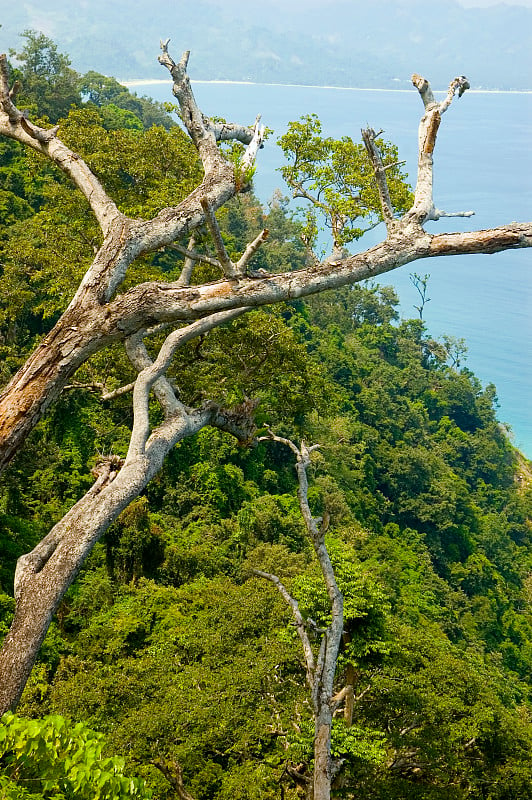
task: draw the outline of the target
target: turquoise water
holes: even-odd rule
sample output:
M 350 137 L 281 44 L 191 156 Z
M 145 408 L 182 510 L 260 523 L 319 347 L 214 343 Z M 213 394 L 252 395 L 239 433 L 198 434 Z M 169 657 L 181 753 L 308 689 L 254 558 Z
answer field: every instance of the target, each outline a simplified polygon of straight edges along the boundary
M 434 338 L 445 334 L 465 339 L 469 351 L 465 364 L 484 382 L 497 386 L 499 420 L 510 426 L 512 441 L 532 458 L 532 371 L 530 365 L 532 333 L 531 313 L 532 255 L 529 249 L 486 256 L 469 256 L 433 259 L 413 264 L 381 278 L 396 287 L 401 299 L 401 313 L 405 316 L 417 316 L 414 306 L 420 301 L 409 279 L 410 272 L 430 273 L 428 302 L 423 317 Z M 532 154 L 529 143 L 532 126 L 532 94 L 470 92 L 455 100 L 442 119 L 435 156 L 435 204 L 447 211 L 475 210 L 474 218 L 441 220 L 430 224 L 430 231 L 463 230 L 492 227 L 512 220 L 525 221 L 532 218 Z M 260 152 L 255 180 L 256 192 L 265 204 L 277 187 L 287 191 L 277 171 L 283 156 L 274 141 L 285 131 L 287 122 L 314 111 L 323 121 L 324 133 L 336 137 L 347 135 L 360 140 L 360 128 L 368 124 L 398 145 L 412 183 L 416 181 L 417 127 L 422 108 L 417 92 L 364 90 L 272 85 L 194 83 L 194 91 L 204 113 L 241 123 L 251 123 L 258 112 L 274 133 Z M 172 100 L 170 84 L 149 84 L 130 88 L 159 100 Z M 365 248 L 383 235 L 378 229 L 363 240 Z

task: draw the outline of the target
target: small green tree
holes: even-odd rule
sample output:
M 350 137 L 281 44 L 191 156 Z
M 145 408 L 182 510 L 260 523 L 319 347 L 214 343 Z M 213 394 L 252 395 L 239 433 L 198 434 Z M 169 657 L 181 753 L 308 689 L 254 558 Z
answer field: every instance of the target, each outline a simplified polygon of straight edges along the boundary
M 20 105 L 30 105 L 39 115 L 48 117 L 52 123 L 67 115 L 71 105 L 80 103 L 80 94 L 78 88 L 78 75 L 71 67 L 70 59 L 65 55 L 58 52 L 57 46 L 48 36 L 28 28 L 22 35 L 25 43 L 21 51 L 11 50 L 10 55 L 15 57 L 18 63 L 19 78 L 21 83 Z
M 130 798 L 146 799 L 152 796 L 141 780 L 124 775 L 125 759 L 118 757 L 103 757 L 104 736 L 87 728 L 83 723 L 73 724 L 60 715 L 50 715 L 40 719 L 26 719 L 9 712 L 0 719 L 0 796 L 6 800 L 47 800 L 54 797 L 63 800 L 126 800 Z
M 412 201 L 412 195 L 401 167 L 396 146 L 376 138 L 375 132 L 369 129 L 362 132 L 366 144 L 354 143 L 350 137 L 343 137 L 339 140 L 323 136 L 321 120 L 313 113 L 289 124 L 288 131 L 278 141 L 289 164 L 279 169 L 295 197 L 306 200 L 304 237 L 309 247 L 315 249 L 321 219 L 332 234 L 334 251 L 341 251 L 343 246 L 359 238 L 383 219 L 383 211 L 377 183 L 374 179 L 377 166 L 370 155 L 370 149 L 375 155 L 379 149 L 380 168 L 386 172 L 390 201 L 395 212 L 406 211 Z M 364 227 L 359 226 L 362 219 Z

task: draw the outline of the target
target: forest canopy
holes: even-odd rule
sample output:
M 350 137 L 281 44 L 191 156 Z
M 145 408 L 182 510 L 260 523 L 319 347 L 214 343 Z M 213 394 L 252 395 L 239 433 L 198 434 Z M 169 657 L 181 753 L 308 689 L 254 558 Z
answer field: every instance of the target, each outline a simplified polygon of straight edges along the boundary
M 201 409 L 212 421 L 172 446 L 160 469 L 101 536 L 59 603 L 16 712 L 0 721 L 0 791 L 6 798 L 143 797 L 206 800 L 295 800 L 306 795 L 313 768 L 313 720 L 302 651 L 292 616 L 275 587 L 257 577 L 257 569 L 276 574 L 296 601 L 315 645 L 331 618 L 323 581 L 301 517 L 292 453 L 261 435 L 270 430 L 292 440 L 319 443 L 309 474 L 309 502 L 322 531 L 344 602 L 343 633 L 335 681 L 353 687 L 351 716 L 339 705 L 333 720 L 331 754 L 339 765 L 331 796 L 383 800 L 527 800 L 532 782 L 532 621 L 531 470 L 496 419 L 496 387 L 483 385 L 462 363 L 463 342 L 433 339 L 421 318 L 401 319 L 394 290 L 374 279 L 251 310 L 183 342 L 165 374 L 178 408 Z M 20 83 L 16 105 L 45 128 L 57 124 L 61 141 L 88 164 L 124 216 L 149 221 L 192 195 L 204 175 L 197 147 L 163 107 L 130 94 L 116 80 L 92 72 L 80 77 L 50 39 L 29 31 L 9 78 Z M 34 550 L 102 477 L 102 463 L 122 472 L 136 424 L 131 398 L 137 366 L 116 336 L 76 369 L 0 477 L 0 638 L 6 636 L 16 611 L 13 588 L 17 559 Z M 105 239 L 84 198 L 49 160 L 12 139 L 0 138 L 0 383 L 5 386 L 58 324 Z M 298 222 L 281 196 L 264 209 L 252 192 L 252 171 L 239 172 L 244 150 L 231 139 L 221 145 L 238 180 L 245 173 L 246 187 L 218 208 L 216 223 L 230 271 L 266 229 L 269 243 L 254 252 L 245 279 L 316 269 L 308 250 L 316 219 Z M 121 292 L 156 282 L 168 287 L 181 280 L 192 250 L 200 252 L 188 290 L 220 281 L 220 257 L 207 222 L 172 246 L 144 252 L 130 264 Z M 388 206 L 375 187 L 360 198 L 353 191 L 333 222 L 334 258 L 346 258 L 343 249 L 370 216 L 382 214 L 392 229 L 414 201 L 393 147 L 374 138 L 394 176 Z M 356 162 L 363 182 L 372 170 L 362 145 L 319 140 L 319 121 L 311 116 L 294 124 L 284 138 L 285 153 L 294 152 L 305 124 L 323 151 Z M 156 362 L 167 332 L 153 321 L 143 358 Z M 153 430 L 165 424 L 165 403 L 151 394 L 147 413 Z M 230 430 L 248 423 L 252 410 L 252 435 L 239 442 Z M 238 416 L 219 424 L 211 410 L 237 409 Z M 285 175 L 303 185 L 292 162 Z M 339 202 L 329 185 L 328 208 Z

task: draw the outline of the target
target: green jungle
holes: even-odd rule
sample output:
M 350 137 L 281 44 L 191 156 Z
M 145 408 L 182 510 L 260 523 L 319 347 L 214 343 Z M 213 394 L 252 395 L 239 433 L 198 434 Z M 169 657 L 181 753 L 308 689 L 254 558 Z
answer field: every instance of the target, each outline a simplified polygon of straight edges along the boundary
M 340 686 L 349 672 L 354 691 L 353 718 L 335 715 L 331 751 L 342 764 L 332 796 L 370 800 L 521 800 L 532 797 L 532 614 L 531 469 L 497 422 L 495 386 L 485 386 L 464 366 L 465 346 L 460 339 L 433 340 L 423 321 L 423 301 L 412 319 L 399 319 L 394 289 L 369 282 L 306 300 L 255 310 L 178 350 L 169 374 L 183 402 L 194 405 L 210 399 L 231 406 L 257 400 L 256 429 L 320 446 L 311 459 L 309 501 L 315 514 L 331 520 L 325 540 L 345 602 L 344 635 L 337 667 Z M 322 580 L 299 510 L 293 454 L 276 442 L 263 440 L 243 448 L 228 434 L 208 427 L 174 447 L 162 470 L 103 536 L 60 605 L 15 715 L 8 712 L 0 722 L 0 798 L 7 800 L 153 798 L 159 800 L 293 800 L 304 796 L 304 774 L 311 770 L 313 726 L 303 655 L 290 610 L 275 587 L 252 572 L 264 569 L 283 580 L 305 618 L 327 626 L 330 612 Z M 197 152 L 165 107 L 130 93 L 115 80 L 93 72 L 81 76 L 46 36 L 28 31 L 12 75 L 23 82 L 17 104 L 45 124 L 59 123 L 61 139 L 86 160 L 124 213 L 147 218 L 191 191 L 202 177 Z M 0 382 L 3 386 L 65 309 L 98 246 L 100 233 L 83 199 L 51 164 L 10 139 L 0 139 Z M 102 398 L 136 377 L 121 348 L 110 348 L 90 358 L 40 423 L 0 480 L 0 639 L 6 634 L 14 611 L 13 578 L 17 557 L 29 551 L 93 483 L 91 471 L 100 455 L 125 455 L 131 430 L 131 395 Z M 237 254 L 265 227 L 270 237 L 254 258 L 253 268 L 278 272 L 302 268 L 308 257 L 301 236 L 310 223 L 293 215 L 280 195 L 266 209 L 247 191 L 217 214 L 228 253 Z M 183 259 L 169 249 L 138 260 L 128 281 L 177 279 Z M 209 264 L 201 265 L 198 281 L 218 279 Z M 429 277 L 412 275 L 422 288 Z

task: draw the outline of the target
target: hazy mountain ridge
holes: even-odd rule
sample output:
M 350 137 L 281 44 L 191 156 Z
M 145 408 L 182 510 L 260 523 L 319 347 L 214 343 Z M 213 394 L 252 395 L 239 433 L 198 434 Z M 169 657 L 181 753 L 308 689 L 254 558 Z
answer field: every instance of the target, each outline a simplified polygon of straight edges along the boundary
M 66 2 L 59 0 L 43 9 L 35 5 L 16 8 L 0 30 L 0 47 L 6 50 L 19 45 L 18 34 L 28 27 L 40 30 L 53 38 L 70 56 L 74 67 L 82 72 L 91 69 L 123 78 L 156 78 L 164 76 L 156 61 L 159 39 L 171 36 L 176 53 L 185 48 L 192 51 L 191 75 L 197 79 L 240 80 L 381 88 L 407 88 L 413 70 L 427 75 L 436 87 L 444 88 L 455 74 L 467 74 L 474 88 L 532 90 L 532 8 L 502 5 L 485 8 L 465 8 L 451 0 L 427 3 L 416 0 L 375 0 L 371 4 L 334 0 L 328 3 L 291 4 L 288 8 L 274 2 L 267 9 L 248 3 L 244 8 L 231 0 L 222 5 L 208 0 L 189 5 L 179 1 L 172 8 L 158 0 L 152 2 L 147 16 L 145 3 L 117 0 L 112 5 L 96 0 L 80 4 L 74 17 Z

